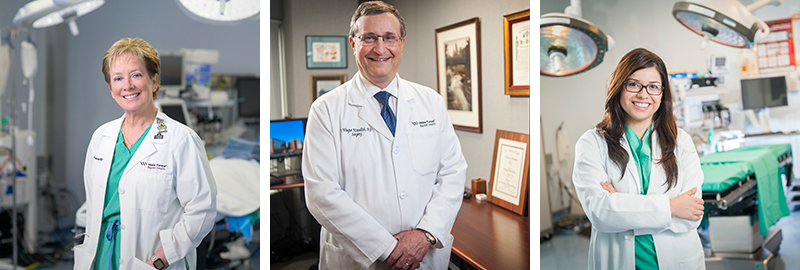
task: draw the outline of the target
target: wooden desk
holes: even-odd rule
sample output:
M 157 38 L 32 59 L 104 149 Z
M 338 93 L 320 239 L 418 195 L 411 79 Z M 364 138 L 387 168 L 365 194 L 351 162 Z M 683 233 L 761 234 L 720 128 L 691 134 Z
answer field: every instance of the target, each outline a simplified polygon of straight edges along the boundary
M 477 269 L 511 270 L 520 269 L 530 269 L 530 235 L 529 217 L 519 216 L 508 210 L 495 205 L 487 201 L 479 202 L 473 198 L 464 200 L 452 230 L 454 240 L 452 252 Z
M 304 182 L 302 178 L 302 175 L 288 175 L 284 176 L 279 177 L 285 180 L 284 184 L 272 185 L 270 186 L 270 190 L 278 190 L 289 189 L 293 188 L 304 187 Z

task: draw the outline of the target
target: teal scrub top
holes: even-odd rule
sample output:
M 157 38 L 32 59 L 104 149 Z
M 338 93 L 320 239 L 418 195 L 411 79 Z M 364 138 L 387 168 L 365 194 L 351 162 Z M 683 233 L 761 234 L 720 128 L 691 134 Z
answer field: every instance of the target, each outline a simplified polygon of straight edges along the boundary
M 651 156 L 650 135 L 652 126 L 648 127 L 641 141 L 634 131 L 627 125 L 626 136 L 642 183 L 640 193 L 642 195 L 646 195 L 648 190 L 652 163 Z M 635 237 L 635 263 L 636 269 L 658 269 L 657 256 L 652 235 L 639 235 Z
M 115 270 L 119 269 L 120 240 L 119 228 L 115 229 L 113 242 L 106 237 L 107 228 L 120 218 L 120 205 L 118 189 L 122 175 L 129 162 L 141 143 L 149 132 L 149 126 L 129 150 L 124 144 L 124 140 L 121 129 L 115 146 L 114 153 L 108 178 L 107 189 L 106 187 L 104 203 L 103 218 L 94 265 L 94 270 L 107 269 L 111 265 L 110 270 Z M 109 256 L 113 256 L 112 261 L 113 263 L 109 264 Z

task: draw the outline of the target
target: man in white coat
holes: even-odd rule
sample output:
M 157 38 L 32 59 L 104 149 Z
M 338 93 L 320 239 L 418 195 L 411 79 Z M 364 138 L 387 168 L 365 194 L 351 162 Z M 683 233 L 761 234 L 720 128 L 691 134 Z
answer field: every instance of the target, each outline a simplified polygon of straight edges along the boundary
M 302 164 L 307 204 L 311 213 L 322 226 L 319 269 L 447 269 L 453 239 L 450 232 L 461 204 L 467 166 L 441 96 L 430 88 L 401 79 L 397 74 L 405 38 L 404 20 L 393 6 L 380 2 L 365 2 L 358 7 L 351 21 L 349 42 L 353 49 L 359 71 L 352 79 L 316 100 L 309 111 Z

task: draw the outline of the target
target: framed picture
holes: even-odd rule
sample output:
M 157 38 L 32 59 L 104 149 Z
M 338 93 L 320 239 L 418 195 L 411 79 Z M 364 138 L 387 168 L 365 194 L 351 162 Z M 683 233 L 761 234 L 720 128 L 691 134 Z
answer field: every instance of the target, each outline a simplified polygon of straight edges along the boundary
M 347 78 L 347 74 L 343 74 L 339 75 L 310 75 L 311 97 L 311 101 L 312 103 L 319 97 L 346 82 Z
M 437 77 L 438 92 L 443 96 L 447 106 L 447 110 L 455 129 L 482 133 L 481 67 L 480 62 L 480 35 L 479 18 L 475 17 L 471 19 L 440 28 L 435 30 Z
M 348 46 L 347 37 L 343 36 L 306 36 L 306 63 L 308 69 L 343 69 L 347 68 L 347 48 Z
M 505 63 L 505 95 L 518 96 L 530 96 L 530 69 L 529 56 L 531 51 L 530 10 L 526 10 L 504 16 L 504 41 Z
M 497 130 L 496 135 L 492 167 L 490 177 L 488 196 L 488 201 L 520 215 L 527 215 L 529 188 L 529 156 L 530 154 L 529 135 L 501 130 Z

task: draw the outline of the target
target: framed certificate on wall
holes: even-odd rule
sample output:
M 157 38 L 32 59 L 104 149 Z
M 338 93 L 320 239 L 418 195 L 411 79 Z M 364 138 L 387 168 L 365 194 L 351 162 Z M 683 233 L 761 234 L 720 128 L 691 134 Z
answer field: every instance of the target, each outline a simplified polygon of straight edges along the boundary
M 527 215 L 529 189 L 529 157 L 530 153 L 529 138 L 528 134 L 517 133 L 508 131 L 497 130 L 496 135 L 491 174 L 490 177 L 488 199 L 490 202 L 507 209 L 519 215 Z

